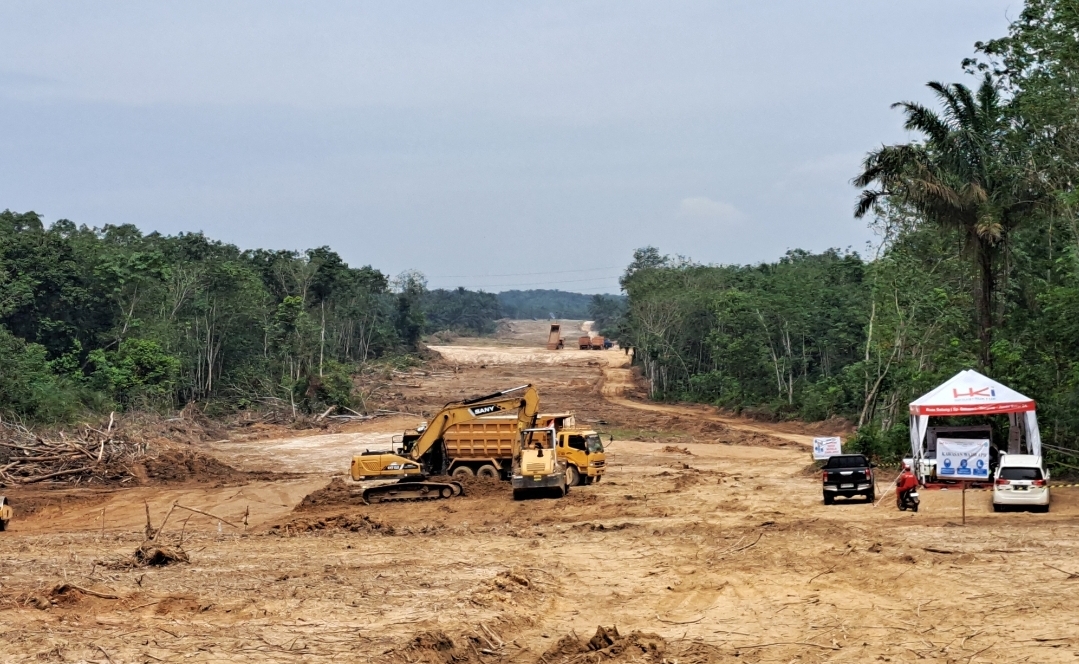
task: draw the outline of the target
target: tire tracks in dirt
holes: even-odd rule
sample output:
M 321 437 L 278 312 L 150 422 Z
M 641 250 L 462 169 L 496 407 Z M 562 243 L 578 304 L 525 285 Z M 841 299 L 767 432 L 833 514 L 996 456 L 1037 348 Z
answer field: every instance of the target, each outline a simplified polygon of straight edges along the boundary
M 603 368 L 600 386 L 600 392 L 605 399 L 614 404 L 633 409 L 690 417 L 720 423 L 731 429 L 750 433 L 770 436 L 811 448 L 814 436 L 783 431 L 774 426 L 757 423 L 751 423 L 743 419 L 720 415 L 708 406 L 687 404 L 669 404 L 639 401 L 627 398 L 626 393 L 632 391 L 635 387 L 628 356 L 618 355 L 619 363 L 608 357 L 608 365 Z

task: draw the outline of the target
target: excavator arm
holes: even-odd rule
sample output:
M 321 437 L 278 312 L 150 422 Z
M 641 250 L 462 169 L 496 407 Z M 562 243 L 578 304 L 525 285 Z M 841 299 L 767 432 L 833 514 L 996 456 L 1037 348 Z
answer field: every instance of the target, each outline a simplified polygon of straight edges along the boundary
M 407 453 L 410 459 L 419 460 L 440 440 L 448 429 L 456 424 L 499 412 L 516 410 L 518 418 L 518 431 L 533 427 L 539 407 L 539 398 L 537 390 L 530 384 L 467 400 L 449 403 L 428 423 L 427 427 L 413 443 Z

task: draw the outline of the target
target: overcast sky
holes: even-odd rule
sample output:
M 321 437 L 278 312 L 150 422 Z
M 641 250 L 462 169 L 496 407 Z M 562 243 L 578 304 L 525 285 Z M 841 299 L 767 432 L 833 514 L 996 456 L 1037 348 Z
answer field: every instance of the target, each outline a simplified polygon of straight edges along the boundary
M 411 267 L 427 274 L 431 287 L 560 288 L 585 292 L 617 292 L 617 277 L 637 246 L 651 245 L 707 263 L 750 263 L 775 259 L 791 248 L 863 247 L 873 236 L 851 213 L 857 192 L 849 184 L 866 150 L 905 138 L 895 100 L 928 100 L 924 82 L 962 80 L 960 64 L 976 40 L 1000 36 L 1021 8 L 1021 0 L 717 0 L 697 2 L 270 2 L 0 2 L 0 207 L 93 225 L 132 223 L 147 231 L 197 231 L 245 247 L 302 249 L 328 244 L 353 265 L 370 264 L 392 275 Z

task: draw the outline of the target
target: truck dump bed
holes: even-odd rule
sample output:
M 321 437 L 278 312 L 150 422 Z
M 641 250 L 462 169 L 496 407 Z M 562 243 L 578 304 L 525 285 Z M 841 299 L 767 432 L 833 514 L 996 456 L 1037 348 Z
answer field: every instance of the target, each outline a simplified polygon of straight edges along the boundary
M 457 424 L 450 428 L 443 436 L 447 457 L 456 460 L 481 459 L 509 459 L 513 453 L 513 446 L 518 434 L 518 426 L 516 418 L 485 418 L 470 422 Z
M 557 350 L 563 347 L 563 342 L 560 333 L 560 324 L 551 324 L 547 346 L 547 350 Z

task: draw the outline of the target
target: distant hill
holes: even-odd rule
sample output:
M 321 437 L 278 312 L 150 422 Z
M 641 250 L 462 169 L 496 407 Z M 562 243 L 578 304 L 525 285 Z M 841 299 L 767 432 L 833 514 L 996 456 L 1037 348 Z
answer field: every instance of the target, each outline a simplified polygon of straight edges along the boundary
M 556 319 L 573 319 L 580 320 L 589 318 L 589 304 L 594 296 L 558 290 L 534 289 L 532 290 L 512 290 L 498 293 L 497 297 L 504 317 L 514 319 L 547 319 L 553 315 Z M 624 295 L 606 296 L 621 299 Z

